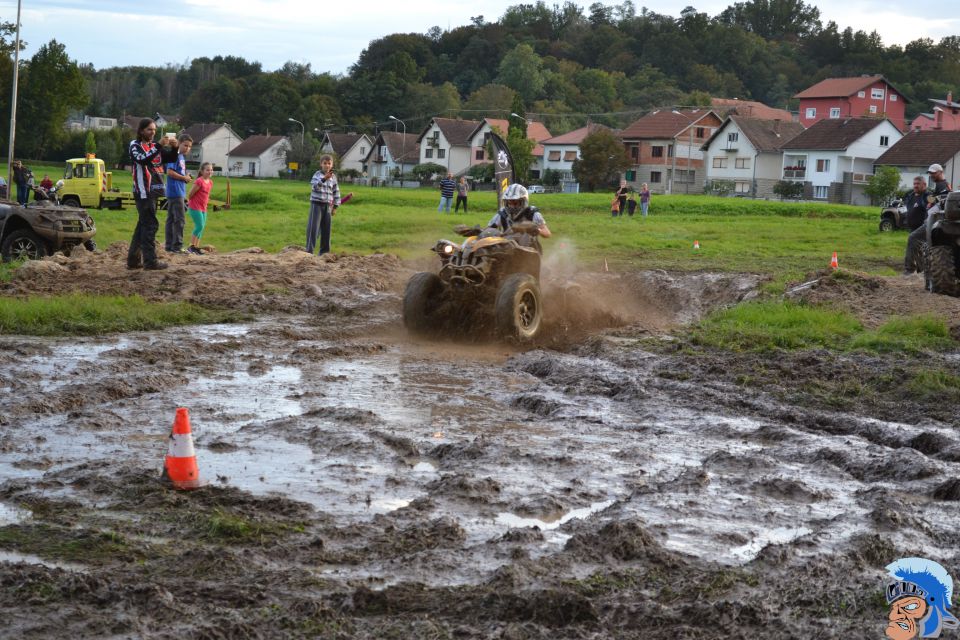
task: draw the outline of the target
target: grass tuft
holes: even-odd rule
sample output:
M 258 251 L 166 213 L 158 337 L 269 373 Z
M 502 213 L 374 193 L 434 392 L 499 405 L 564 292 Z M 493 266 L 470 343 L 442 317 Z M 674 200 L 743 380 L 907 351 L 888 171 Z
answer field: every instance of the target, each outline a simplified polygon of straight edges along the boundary
M 43 336 L 66 335 L 96 335 L 117 332 L 160 329 L 167 326 L 236 321 L 239 317 L 236 313 L 217 310 L 210 310 L 187 302 L 148 302 L 138 296 L 106 296 L 79 294 L 70 294 L 61 296 L 3 299 L 0 303 L 0 334 L 14 334 Z

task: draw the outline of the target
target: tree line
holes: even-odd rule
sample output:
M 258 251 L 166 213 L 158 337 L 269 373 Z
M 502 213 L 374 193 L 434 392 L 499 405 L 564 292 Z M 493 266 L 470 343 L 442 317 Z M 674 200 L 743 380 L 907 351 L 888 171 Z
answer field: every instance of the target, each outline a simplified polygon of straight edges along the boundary
M 228 122 L 243 138 L 252 133 L 294 133 L 298 127 L 287 118 L 304 121 L 309 136 L 317 129 L 373 131 L 393 114 L 405 120 L 408 131 L 417 131 L 434 115 L 474 118 L 490 115 L 506 116 L 519 100 L 531 116 L 543 120 L 555 134 L 595 121 L 621 128 L 647 110 L 670 105 L 707 105 L 711 96 L 759 100 L 774 107 L 796 107 L 793 94 L 826 77 L 882 73 L 908 98 L 908 117 L 929 109 L 927 98 L 941 97 L 960 84 L 960 35 L 940 39 L 918 38 L 905 45 L 884 45 L 878 34 L 822 22 L 817 8 L 800 0 L 750 0 L 735 3 L 714 17 L 688 6 L 677 17 L 637 8 L 631 0 L 616 5 L 537 2 L 512 6 L 493 22 L 478 14 L 467 24 L 445 30 L 435 26 L 425 33 L 396 33 L 372 40 L 346 74 L 332 74 L 290 61 L 272 72 L 240 56 L 202 57 L 183 65 L 95 68 L 70 61 L 62 45 L 52 41 L 23 63 L 18 146 L 27 157 L 47 157 L 63 142 L 62 121 L 71 108 L 99 116 L 178 114 L 182 123 Z M 11 23 L 0 24 L 0 83 L 9 83 L 12 66 Z M 9 110 L 8 97 L 0 93 L 0 109 Z

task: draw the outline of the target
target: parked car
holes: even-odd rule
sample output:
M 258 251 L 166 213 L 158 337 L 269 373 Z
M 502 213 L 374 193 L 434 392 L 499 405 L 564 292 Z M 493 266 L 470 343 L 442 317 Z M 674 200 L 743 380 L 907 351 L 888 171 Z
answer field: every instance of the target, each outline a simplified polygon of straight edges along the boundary
M 541 185 L 531 185 L 527 187 L 528 193 L 545 193 L 545 188 Z

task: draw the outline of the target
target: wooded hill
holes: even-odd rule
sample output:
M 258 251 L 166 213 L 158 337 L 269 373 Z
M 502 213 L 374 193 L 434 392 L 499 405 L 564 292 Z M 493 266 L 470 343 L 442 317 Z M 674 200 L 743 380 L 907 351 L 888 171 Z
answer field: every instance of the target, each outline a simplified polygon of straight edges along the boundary
M 904 46 L 885 46 L 878 35 L 822 22 L 818 8 L 798 0 L 751 0 L 734 4 L 714 17 L 688 7 L 678 17 L 640 10 L 629 0 L 619 5 L 527 4 L 512 6 L 494 22 L 477 15 L 469 24 L 446 30 L 435 26 L 426 33 L 393 34 L 372 41 L 346 75 L 335 75 L 293 62 L 268 72 L 259 63 L 235 56 L 195 59 L 187 66 L 80 68 L 87 95 L 65 106 L 100 116 L 179 114 L 183 124 L 208 121 L 227 122 L 243 137 L 253 132 L 287 133 L 300 129 L 287 118 L 304 121 L 308 133 L 331 124 L 372 129 L 375 123 L 386 124 L 388 114 L 405 119 L 408 131 L 416 132 L 434 115 L 476 117 L 508 113 L 515 93 L 520 93 L 529 115 L 542 119 L 555 134 L 580 126 L 588 119 L 622 127 L 649 109 L 666 106 L 707 104 L 710 96 L 758 100 L 776 107 L 795 107 L 794 93 L 826 77 L 882 73 L 908 98 L 907 117 L 929 110 L 927 99 L 960 92 L 960 35 L 936 42 L 921 37 Z M 59 70 L 34 58 L 25 62 L 22 102 L 39 119 L 39 87 L 54 81 L 44 74 Z M 53 122 L 47 135 L 24 132 L 24 153 L 37 158 L 51 152 L 58 135 Z M 7 82 L 12 65 L 7 59 L 0 70 L 0 83 Z M 7 28 L 4 53 L 12 54 Z

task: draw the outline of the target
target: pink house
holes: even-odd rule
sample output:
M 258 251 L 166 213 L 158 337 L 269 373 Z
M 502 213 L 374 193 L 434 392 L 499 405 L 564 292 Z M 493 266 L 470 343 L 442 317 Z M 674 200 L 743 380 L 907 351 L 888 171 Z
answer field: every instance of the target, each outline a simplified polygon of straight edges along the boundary
M 960 103 L 954 102 L 952 92 L 948 92 L 945 100 L 929 99 L 933 106 L 933 113 L 920 113 L 912 122 L 910 126 L 910 130 L 946 130 L 951 131 L 960 130 Z
M 793 97 L 800 99 L 799 120 L 806 128 L 821 120 L 831 118 L 869 117 L 886 118 L 901 130 L 905 130 L 905 105 L 907 98 L 881 75 L 872 75 L 846 78 L 828 78 L 802 91 Z

